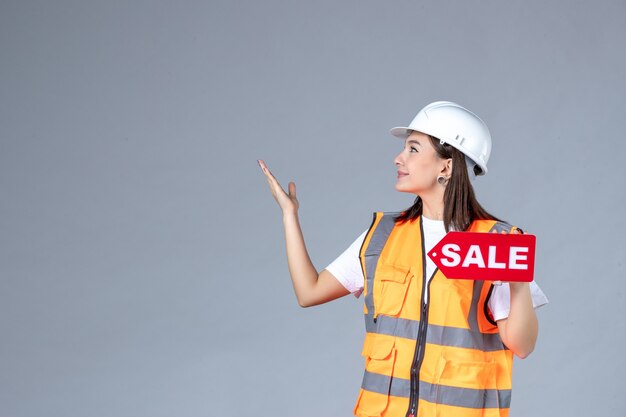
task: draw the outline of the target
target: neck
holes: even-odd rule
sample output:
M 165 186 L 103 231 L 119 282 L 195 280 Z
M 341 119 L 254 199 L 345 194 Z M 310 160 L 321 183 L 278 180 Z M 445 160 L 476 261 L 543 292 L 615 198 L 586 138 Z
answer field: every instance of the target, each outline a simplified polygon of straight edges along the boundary
M 441 190 L 432 194 L 424 195 L 420 195 L 422 202 L 422 215 L 432 220 L 443 220 L 444 207 L 443 196 L 443 186 Z

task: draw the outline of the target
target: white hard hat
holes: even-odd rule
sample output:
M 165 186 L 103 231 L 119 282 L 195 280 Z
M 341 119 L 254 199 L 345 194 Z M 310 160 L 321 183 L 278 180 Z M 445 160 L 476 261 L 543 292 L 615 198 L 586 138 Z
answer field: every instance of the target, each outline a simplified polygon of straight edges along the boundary
M 470 175 L 475 172 L 474 168 L 475 164 L 481 169 L 475 175 L 484 175 L 487 171 L 487 163 L 490 156 L 492 144 L 490 133 L 485 123 L 475 114 L 458 104 L 448 101 L 437 101 L 427 105 L 419 111 L 408 127 L 395 127 L 390 130 L 391 135 L 405 139 L 410 135 L 411 131 L 418 131 L 435 137 L 443 142 L 447 143 L 459 150 L 465 155 Z

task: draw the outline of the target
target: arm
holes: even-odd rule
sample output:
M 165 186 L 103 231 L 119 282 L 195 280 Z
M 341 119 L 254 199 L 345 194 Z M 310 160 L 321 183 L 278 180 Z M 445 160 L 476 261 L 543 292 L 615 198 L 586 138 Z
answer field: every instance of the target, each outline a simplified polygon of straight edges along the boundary
M 508 318 L 497 321 L 500 336 L 505 345 L 519 357 L 524 359 L 533 351 L 536 341 L 538 333 L 538 323 L 534 309 L 531 296 L 529 283 L 525 282 L 509 282 L 511 302 L 510 303 L 510 312 Z
M 350 293 L 330 272 L 325 269 L 318 274 L 308 255 L 296 212 L 292 212 L 283 214 L 283 221 L 285 229 L 285 238 L 288 264 L 293 286 L 298 302 L 301 307 L 308 307 L 324 303 L 346 295 Z
M 267 180 L 271 190 L 283 213 L 283 222 L 285 230 L 285 239 L 289 270 L 295 294 L 300 307 L 308 307 L 324 303 L 351 293 L 328 271 L 324 270 L 319 274 L 311 261 L 307 251 L 298 218 L 298 209 L 299 205 L 296 196 L 295 182 L 288 183 L 289 194 L 287 194 L 266 166 L 263 161 L 259 160 L 259 164 Z
M 505 345 L 519 357 L 523 359 L 527 357 L 534 349 L 536 343 L 538 332 L 538 323 L 530 291 L 530 284 L 526 282 L 509 282 L 510 294 L 510 311 L 508 317 L 497 321 L 500 336 Z M 525 233 L 517 227 L 512 227 L 510 233 Z M 507 231 L 502 231 L 502 233 L 507 233 Z

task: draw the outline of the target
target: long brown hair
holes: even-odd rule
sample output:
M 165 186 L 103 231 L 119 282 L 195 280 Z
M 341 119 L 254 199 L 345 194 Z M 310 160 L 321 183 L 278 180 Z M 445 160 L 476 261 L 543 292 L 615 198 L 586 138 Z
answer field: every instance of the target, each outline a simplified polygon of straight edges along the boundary
M 444 192 L 444 225 L 447 233 L 451 226 L 457 231 L 465 231 L 473 221 L 479 219 L 494 220 L 501 221 L 486 211 L 477 201 L 469 177 L 466 167 L 465 155 L 454 147 L 446 143 L 442 145 L 440 140 L 428 134 L 438 156 L 443 159 L 452 159 L 452 172 Z M 421 199 L 418 195 L 412 206 L 395 218 L 396 223 L 401 224 L 415 219 L 422 214 L 423 207 Z

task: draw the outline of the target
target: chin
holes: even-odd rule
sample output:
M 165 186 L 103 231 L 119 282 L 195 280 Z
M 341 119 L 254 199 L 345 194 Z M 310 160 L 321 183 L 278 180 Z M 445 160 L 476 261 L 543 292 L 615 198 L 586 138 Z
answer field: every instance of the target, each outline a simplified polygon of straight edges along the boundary
M 411 191 L 406 189 L 406 187 L 404 187 L 396 183 L 395 188 L 398 192 L 406 192 L 410 193 Z
M 417 197 L 418 195 L 418 191 L 414 189 L 411 189 L 405 185 L 395 184 L 395 187 L 396 191 L 405 193 L 412 194 Z

